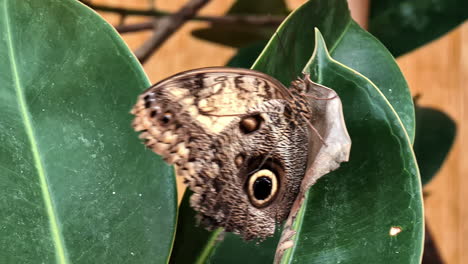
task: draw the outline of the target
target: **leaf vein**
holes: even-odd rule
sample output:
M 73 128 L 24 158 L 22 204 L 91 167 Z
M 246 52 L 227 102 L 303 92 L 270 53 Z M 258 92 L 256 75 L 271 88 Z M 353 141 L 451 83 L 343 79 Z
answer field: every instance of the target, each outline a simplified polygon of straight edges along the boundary
M 13 43 L 10 21 L 10 15 L 8 11 L 8 1 L 3 2 L 4 15 L 6 31 L 7 45 L 8 52 L 10 59 L 10 63 L 15 92 L 17 96 L 17 100 L 22 119 L 23 120 L 27 136 L 30 144 L 34 162 L 39 178 L 41 190 L 47 213 L 49 219 L 49 223 L 52 234 L 52 238 L 56 252 L 56 258 L 59 263 L 69 263 L 65 250 L 64 243 L 58 223 L 58 218 L 55 210 L 47 181 L 47 177 L 40 154 L 34 131 L 29 114 L 23 89 L 20 79 Z

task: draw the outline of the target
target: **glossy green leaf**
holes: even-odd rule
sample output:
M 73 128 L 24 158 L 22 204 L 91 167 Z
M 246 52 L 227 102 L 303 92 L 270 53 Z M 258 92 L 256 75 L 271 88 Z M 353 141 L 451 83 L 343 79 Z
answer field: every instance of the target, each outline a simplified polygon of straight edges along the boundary
M 144 148 L 131 127 L 132 117 L 129 112 L 139 93 L 148 86 L 149 82 L 140 65 L 113 28 L 93 11 L 75 0 L 0 0 L 0 113 L 0 169 L 0 263 L 165 263 L 171 249 L 176 215 L 176 196 L 173 169 L 165 165 L 160 158 Z
M 256 241 L 243 241 L 243 239 L 237 235 L 230 233 L 225 234 L 222 243 L 217 243 L 212 254 L 208 260 L 208 263 L 214 264 L 221 263 L 226 264 L 249 263 L 273 263 L 274 258 L 274 254 L 273 254 L 281 234 L 281 232 L 277 231 L 274 236 L 269 238 L 262 242 Z
M 400 119 L 384 96 L 370 80 L 331 58 L 327 51 L 321 35 L 317 32 L 316 49 L 306 68 L 314 80 L 335 90 L 342 100 L 346 124 L 353 143 L 350 157 L 350 161 L 318 181 L 311 189 L 301 210 L 293 225 L 297 233 L 294 237 L 295 246 L 286 253 L 282 263 L 296 262 L 301 263 L 419 263 L 422 255 L 423 233 L 423 212 L 420 180 L 417 165 L 412 149 L 412 145 Z
M 391 51 L 394 56 L 399 56 L 417 48 L 441 36 L 462 23 L 468 18 L 468 1 L 464 0 L 420 0 L 416 1 L 404 0 L 379 0 L 377 1 L 371 1 L 371 7 L 369 25 L 369 31 L 383 42 L 386 47 Z
M 414 140 L 415 122 L 413 101 L 405 80 L 398 66 L 389 52 L 377 39 L 361 28 L 351 19 L 346 0 L 317 0 L 307 2 L 288 17 L 278 30 L 276 35 L 270 41 L 267 47 L 262 53 L 253 68 L 275 77 L 286 85 L 300 74 L 312 54 L 314 47 L 314 27 L 318 28 L 323 34 L 332 57 L 351 68 L 361 73 L 375 83 L 394 108 L 402 121 L 412 141 Z
M 191 32 L 193 35 L 198 38 L 218 43 L 234 47 L 241 47 L 257 41 L 263 41 L 269 38 L 274 32 L 274 26 L 239 25 L 239 26 L 234 25 L 230 26 L 226 25 L 219 25 L 215 24 L 207 28 L 198 29 Z M 284 0 L 256 0 L 253 5 L 251 0 L 237 0 L 229 10 L 226 15 L 261 15 L 282 16 L 286 15 L 288 11 Z
M 416 155 L 420 169 L 422 184 L 427 184 L 436 174 L 445 160 L 450 150 L 455 138 L 456 130 L 456 124 L 451 118 L 444 113 L 438 110 L 430 108 L 417 106 L 416 109 L 416 119 L 417 131 L 414 146 L 415 155 Z

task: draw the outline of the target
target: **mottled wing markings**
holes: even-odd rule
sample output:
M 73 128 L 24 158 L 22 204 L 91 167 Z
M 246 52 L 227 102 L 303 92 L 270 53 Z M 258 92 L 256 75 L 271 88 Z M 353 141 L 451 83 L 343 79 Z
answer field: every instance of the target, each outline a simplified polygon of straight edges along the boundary
M 287 89 L 282 86 L 275 90 L 271 87 L 278 87 L 278 83 L 274 84 L 265 76 L 259 73 L 259 76 L 246 75 L 241 73 L 224 72 L 220 71 L 219 72 L 195 73 L 174 78 L 170 82 L 162 83 L 159 89 L 165 89 L 173 98 L 170 100 L 181 105 L 183 110 L 189 113 L 195 121 L 204 127 L 204 129 L 213 133 L 219 133 L 230 123 L 239 116 L 248 112 L 249 109 L 267 100 L 278 98 L 283 98 L 283 93 L 279 89 Z

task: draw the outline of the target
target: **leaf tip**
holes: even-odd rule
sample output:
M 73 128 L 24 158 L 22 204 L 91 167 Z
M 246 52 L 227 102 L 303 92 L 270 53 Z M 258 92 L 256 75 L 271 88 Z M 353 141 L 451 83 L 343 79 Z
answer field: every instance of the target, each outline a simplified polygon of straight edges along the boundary
M 325 41 L 320 31 L 317 27 L 314 27 L 315 36 L 314 34 L 315 41 L 315 45 L 314 50 L 310 59 L 306 65 L 304 69 L 304 73 L 309 73 L 313 75 L 319 75 L 318 72 L 318 65 L 330 60 L 331 57 L 328 52 Z
M 313 56 L 311 57 L 324 58 L 324 56 L 329 57 L 331 57 L 330 56 L 327 49 L 326 43 L 320 31 L 317 27 L 314 28 L 315 34 L 315 46 L 313 54 Z

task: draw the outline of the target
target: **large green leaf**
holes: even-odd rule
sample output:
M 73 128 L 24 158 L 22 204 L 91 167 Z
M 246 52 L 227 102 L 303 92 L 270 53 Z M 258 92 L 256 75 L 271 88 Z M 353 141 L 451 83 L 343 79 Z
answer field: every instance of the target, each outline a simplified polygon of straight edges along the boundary
M 144 148 L 131 128 L 131 116 L 129 112 L 138 94 L 150 84 L 139 64 L 113 28 L 89 8 L 73 0 L 0 0 L 0 110 L 2 114 L 0 118 L 0 220 L 0 263 L 134 263 L 165 262 L 171 249 L 176 213 L 176 195 L 173 170 Z
M 414 145 L 414 149 L 420 169 L 422 184 L 427 184 L 436 174 L 445 160 L 450 150 L 454 140 L 456 132 L 456 124 L 451 118 L 444 113 L 438 110 L 426 107 L 416 106 L 416 113 L 417 131 Z
M 324 41 L 318 32 L 315 52 L 306 68 L 316 81 L 334 89 L 342 100 L 345 119 L 353 144 L 349 162 L 336 171 L 329 174 L 319 181 L 310 191 L 298 217 L 295 219 L 294 228 L 297 232 L 293 239 L 295 246 L 286 253 L 282 263 L 316 263 L 419 263 L 422 255 L 423 233 L 423 212 L 420 179 L 410 140 L 397 114 L 377 87 L 365 77 L 331 58 L 326 49 Z
M 319 28 L 323 34 L 333 58 L 361 73 L 375 83 L 394 108 L 402 121 L 412 141 L 414 140 L 415 122 L 413 101 L 405 80 L 398 66 L 389 52 L 378 40 L 361 28 L 351 19 L 346 0 L 315 0 L 308 2 L 293 12 L 279 28 L 275 37 L 271 39 L 267 47 L 262 53 L 253 67 L 254 68 L 275 77 L 286 85 L 300 74 L 312 54 L 314 47 L 314 27 Z
M 369 26 L 369 31 L 383 42 L 387 48 L 391 51 L 394 56 L 398 56 L 417 48 L 441 36 L 465 21 L 468 17 L 468 1 L 464 0 L 420 0 L 416 1 L 406 0 L 379 0 L 377 1 L 371 1 L 371 8 Z
M 269 238 L 262 242 L 254 241 L 245 241 L 240 237 L 231 233 L 227 233 L 223 239 L 222 243 L 218 243 L 215 247 L 213 254 L 210 257 L 208 263 L 216 264 L 219 263 L 227 264 L 248 263 L 272 263 L 274 259 L 274 254 L 273 254 L 281 234 L 281 232 L 277 231 L 274 236 Z
M 307 213 L 320 215 L 320 218 L 312 218 L 309 214 L 301 226 L 308 227 L 313 225 L 313 233 L 301 233 L 299 245 L 304 244 L 306 248 L 297 248 L 298 252 L 310 251 L 322 255 L 338 253 L 340 248 L 330 248 L 334 245 L 342 245 L 341 248 L 354 242 L 349 237 L 356 238 L 356 248 L 347 248 L 345 254 L 352 250 L 361 251 L 352 256 L 355 260 L 360 257 L 366 264 L 366 256 L 358 255 L 369 252 L 362 244 L 367 239 L 366 231 L 370 232 L 368 242 L 375 242 L 379 235 L 378 231 L 385 230 L 383 239 L 388 239 L 388 233 L 391 226 L 383 226 L 381 230 L 376 230 L 378 224 L 388 224 L 382 219 L 398 219 L 398 224 L 405 225 L 403 233 L 390 241 L 400 248 L 398 241 L 404 241 L 409 247 L 401 257 L 408 259 L 409 250 L 413 250 L 414 255 L 419 255 L 422 231 L 420 185 L 417 178 L 417 170 L 404 128 L 388 103 L 371 82 L 365 79 L 364 86 L 349 86 L 351 91 L 345 91 L 347 98 L 343 98 L 349 125 L 355 132 L 351 136 L 356 137 L 350 164 L 345 165 L 342 173 L 349 176 L 342 179 L 337 176 L 326 176 L 322 179 L 317 192 L 312 191 L 312 203 L 323 202 L 319 205 L 310 205 Z M 255 65 L 254 69 L 269 73 L 286 83 L 302 71 L 314 48 L 314 25 L 322 28 L 330 38 L 326 41 L 333 46 L 332 54 L 337 56 L 372 76 L 371 80 L 382 85 L 381 91 L 389 95 L 400 115 L 407 117 L 406 127 L 410 131 L 414 131 L 412 100 L 407 89 L 406 83 L 393 59 L 381 44 L 351 21 L 344 1 L 323 1 L 309 2 L 291 15 L 279 29 L 279 33 L 270 40 L 269 44 Z M 244 243 L 233 234 L 227 234 L 225 238 L 210 250 L 212 256 L 205 258 L 214 263 L 223 263 L 223 261 L 235 261 L 239 263 L 270 263 L 273 258 L 277 237 L 263 243 Z M 180 219 L 191 218 L 192 226 L 177 234 L 177 239 L 186 240 L 196 234 L 193 216 L 181 210 Z M 259 46 L 255 46 L 245 52 L 241 50 L 236 60 L 231 61 L 231 66 L 245 66 L 247 61 L 251 61 L 252 55 Z M 368 218 L 361 221 L 370 227 L 353 225 L 356 232 L 338 233 L 329 229 L 334 227 L 342 228 L 352 220 L 358 223 L 368 215 Z M 345 78 L 363 80 L 359 74 L 348 70 L 339 79 Z M 382 241 L 380 251 L 371 252 L 369 259 L 375 259 L 378 253 L 389 254 Z M 336 263 L 334 259 L 309 259 L 311 263 Z M 376 130 L 382 133 L 382 148 L 378 148 L 380 141 L 379 135 L 375 135 Z M 387 115 L 387 119 L 379 120 L 380 109 Z M 358 203 L 364 200 L 369 207 L 364 208 Z M 377 98 L 375 103 L 368 100 L 368 95 Z M 323 192 L 323 188 L 330 189 L 330 196 Z M 214 237 L 206 233 L 205 242 Z M 202 248 L 207 252 L 207 247 L 213 247 L 205 243 Z M 407 219 L 412 217 L 415 222 L 408 224 Z M 409 202 L 402 208 L 397 206 L 405 202 Z M 410 235 L 414 235 L 412 242 L 408 242 Z M 308 241 L 315 243 L 312 250 Z M 408 205 L 414 206 L 414 211 L 408 209 Z M 390 210 L 402 210 L 401 214 Z M 375 141 L 365 142 L 368 137 Z M 378 183 L 391 184 L 383 187 Z M 336 200 L 331 194 L 338 195 Z M 348 85 L 336 89 L 348 88 Z M 362 140 L 366 144 L 360 147 Z M 382 221 L 373 223 L 374 219 Z M 175 247 L 182 246 L 176 242 Z M 203 255 L 199 251 L 196 256 Z M 391 255 L 383 259 L 395 257 Z M 363 113 L 363 109 L 370 110 Z M 407 198 L 414 196 L 414 200 Z M 348 202 L 345 198 L 352 198 Z M 336 189 L 331 183 L 336 184 Z M 369 181 L 369 187 L 365 186 Z

